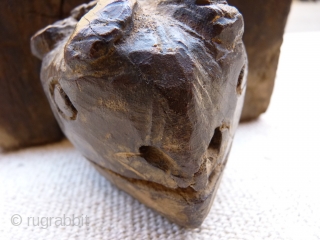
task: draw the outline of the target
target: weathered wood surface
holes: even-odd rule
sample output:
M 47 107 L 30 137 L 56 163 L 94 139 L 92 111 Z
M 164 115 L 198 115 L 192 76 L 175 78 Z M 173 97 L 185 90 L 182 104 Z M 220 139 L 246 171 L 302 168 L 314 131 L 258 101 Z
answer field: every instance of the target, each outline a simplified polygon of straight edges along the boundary
M 30 38 L 36 31 L 69 14 L 70 10 L 79 4 L 85 2 L 84 0 L 68 0 L 64 1 L 58 0 L 1 0 L 0 3 L 0 151 L 10 150 L 28 146 L 50 142 L 58 140 L 63 136 L 55 120 L 41 86 L 39 75 L 40 69 L 40 61 L 33 57 L 30 50 Z
M 179 0 L 163 1 L 127 0 L 118 1 L 102 0 L 96 5 L 83 5 L 74 11 L 71 17 L 56 23 L 38 32 L 32 39 L 33 54 L 43 60 L 41 75 L 42 83 L 56 117 L 65 134 L 81 153 L 96 167 L 99 172 L 119 187 L 172 221 L 185 227 L 196 227 L 200 225 L 209 211 L 218 187 L 228 156 L 241 113 L 246 83 L 246 56 L 242 42 L 243 26 L 243 19 L 236 9 L 228 6 L 224 1 L 211 1 Z
M 284 31 L 292 0 L 228 0 L 228 3 L 237 7 L 244 17 L 245 23 L 244 41 L 248 56 L 249 64 L 248 83 L 244 106 L 241 121 L 253 120 L 266 111 L 269 105 L 274 86 L 280 52 L 280 48 L 282 44 Z

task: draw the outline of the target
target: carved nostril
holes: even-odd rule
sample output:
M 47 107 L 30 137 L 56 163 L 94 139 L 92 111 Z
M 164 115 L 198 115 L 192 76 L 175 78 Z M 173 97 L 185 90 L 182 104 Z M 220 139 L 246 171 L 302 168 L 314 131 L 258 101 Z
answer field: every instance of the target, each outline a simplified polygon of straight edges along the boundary
M 222 141 L 222 133 L 220 129 L 220 127 L 216 128 L 213 136 L 211 140 L 209 145 L 208 150 L 213 152 L 214 154 L 218 154 L 220 152 Z
M 244 68 L 242 68 L 238 78 L 237 86 L 236 90 L 238 95 L 241 95 L 242 93 L 243 88 L 242 87 L 243 80 L 244 78 L 245 66 L 242 67 Z
M 211 3 L 211 1 L 209 0 L 196 0 L 195 4 L 200 5 L 210 5 Z

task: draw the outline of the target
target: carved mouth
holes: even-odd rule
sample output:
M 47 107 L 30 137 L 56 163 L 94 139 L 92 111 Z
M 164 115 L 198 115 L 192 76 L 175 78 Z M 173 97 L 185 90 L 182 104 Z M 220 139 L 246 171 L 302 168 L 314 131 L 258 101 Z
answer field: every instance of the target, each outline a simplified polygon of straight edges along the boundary
M 209 177 L 209 183 L 206 188 L 199 191 L 197 191 L 190 187 L 184 188 L 178 187 L 174 189 L 166 187 L 160 184 L 148 181 L 129 178 L 102 167 L 95 163 L 90 161 L 99 173 L 106 178 L 116 186 L 129 194 L 145 205 L 156 211 L 176 224 L 186 227 L 194 228 L 200 226 L 207 215 L 213 202 L 214 196 L 216 195 L 223 173 L 226 162 L 216 168 Z
M 227 162 L 226 160 L 223 164 L 218 164 L 217 166 L 211 174 L 208 179 L 209 183 L 206 188 L 200 191 L 196 191 L 191 187 L 184 188 L 178 187 L 174 189 L 165 186 L 161 184 L 149 181 L 138 179 L 129 178 L 113 171 L 109 169 L 103 167 L 92 161 L 88 159 L 89 162 L 94 166 L 97 171 L 119 187 L 118 184 L 116 184 L 114 179 L 121 179 L 125 181 L 129 184 L 135 185 L 138 188 L 151 190 L 155 191 L 164 195 L 168 194 L 179 197 L 183 197 L 187 202 L 196 202 L 198 198 L 203 200 L 203 197 L 208 195 L 215 190 L 215 187 Z

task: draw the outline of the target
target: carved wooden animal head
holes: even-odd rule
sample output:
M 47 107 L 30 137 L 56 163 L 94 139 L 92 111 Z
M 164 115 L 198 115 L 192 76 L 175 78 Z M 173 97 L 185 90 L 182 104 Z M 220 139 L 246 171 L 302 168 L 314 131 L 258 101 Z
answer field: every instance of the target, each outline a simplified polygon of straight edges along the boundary
M 194 227 L 201 224 L 209 210 L 231 147 L 232 141 L 239 119 L 244 97 L 245 84 L 246 56 L 241 38 L 243 33 L 243 18 L 236 9 L 227 5 L 225 1 L 193 0 L 103 0 L 78 7 L 73 11 L 70 18 L 56 23 L 38 32 L 32 39 L 32 49 L 34 54 L 43 60 L 41 75 L 43 85 L 54 112 L 65 134 L 81 153 L 104 175 L 118 186 L 149 206 L 180 225 Z

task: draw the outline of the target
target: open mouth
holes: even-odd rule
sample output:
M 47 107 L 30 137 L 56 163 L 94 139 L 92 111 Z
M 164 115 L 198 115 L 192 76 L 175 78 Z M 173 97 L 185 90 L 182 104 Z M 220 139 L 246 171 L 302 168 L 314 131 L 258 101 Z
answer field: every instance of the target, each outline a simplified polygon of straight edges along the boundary
M 129 178 L 113 171 L 109 169 L 103 167 L 92 161 L 87 159 L 101 174 L 102 171 L 103 175 L 105 175 L 104 173 L 112 175 L 125 180 L 135 185 L 145 188 L 151 188 L 160 192 L 162 191 L 165 192 L 169 192 L 174 194 L 183 195 L 187 200 L 188 196 L 193 197 L 198 195 L 208 190 L 210 187 L 220 175 L 224 168 L 226 164 L 226 161 L 222 164 L 218 164 L 214 171 L 213 171 L 209 177 L 209 183 L 206 188 L 202 191 L 197 191 L 190 187 L 191 186 L 184 188 L 179 187 L 175 188 L 170 188 L 158 183 L 153 182 L 139 179 Z
M 89 160 L 99 173 L 105 177 L 115 185 L 135 198 L 142 203 L 156 211 L 171 221 L 183 226 L 194 228 L 200 226 L 203 221 L 208 214 L 219 185 L 226 162 L 216 167 L 209 177 L 207 187 L 200 191 L 196 191 L 191 187 L 184 188 L 178 187 L 174 189 L 173 188 L 169 188 L 161 184 L 144 180 L 129 178 L 101 166 Z

